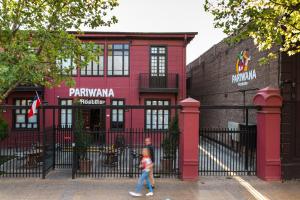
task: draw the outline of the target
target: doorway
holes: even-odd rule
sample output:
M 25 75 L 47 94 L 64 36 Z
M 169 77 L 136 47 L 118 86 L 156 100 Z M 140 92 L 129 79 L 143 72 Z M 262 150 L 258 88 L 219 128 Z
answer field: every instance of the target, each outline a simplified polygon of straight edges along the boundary
M 85 131 L 89 133 L 92 137 L 92 143 L 97 144 L 104 144 L 105 142 L 105 136 L 106 122 L 105 118 L 106 114 L 105 113 L 106 109 L 104 108 L 98 108 L 96 109 L 84 109 L 82 113 L 83 113 L 84 127 Z

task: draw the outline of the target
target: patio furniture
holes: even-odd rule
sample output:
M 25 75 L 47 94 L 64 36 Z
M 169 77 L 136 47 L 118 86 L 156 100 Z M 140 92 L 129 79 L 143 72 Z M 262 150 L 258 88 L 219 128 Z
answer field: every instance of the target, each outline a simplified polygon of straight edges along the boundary
M 36 149 L 34 150 L 33 150 L 27 153 L 26 162 L 26 166 L 30 168 L 37 167 L 40 161 L 41 163 L 43 156 L 43 150 L 41 149 Z
M 105 147 L 102 152 L 103 152 L 105 156 L 104 163 L 105 165 L 110 166 L 115 166 L 118 161 L 118 149 L 116 149 L 114 145 L 113 145 L 109 147 Z

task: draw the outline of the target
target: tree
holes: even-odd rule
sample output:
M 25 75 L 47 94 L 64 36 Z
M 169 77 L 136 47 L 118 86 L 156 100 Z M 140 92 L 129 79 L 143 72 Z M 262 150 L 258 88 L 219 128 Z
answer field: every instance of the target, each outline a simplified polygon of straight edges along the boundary
M 71 76 L 73 68 L 86 66 L 87 63 L 96 57 L 98 50 L 97 46 L 90 42 L 83 45 L 77 36 L 82 33 L 81 30 L 82 27 L 93 29 L 102 26 L 109 26 L 117 22 L 116 17 L 108 13 L 118 5 L 118 0 L 0 0 L 0 103 L 8 96 L 11 91 L 21 84 L 26 84 L 53 87 L 64 83 L 70 86 L 75 83 Z M 68 30 L 74 30 L 73 34 L 69 34 Z M 62 68 L 62 61 L 64 64 Z
M 275 46 L 280 46 L 280 51 L 285 52 L 289 55 L 293 55 L 300 52 L 300 0 L 205 0 L 204 9 L 213 14 L 214 17 L 215 27 L 223 29 L 224 33 L 230 35 L 229 40 L 231 42 L 238 42 L 241 40 L 252 37 L 259 50 L 269 50 Z M 268 57 L 274 57 L 275 54 L 271 50 Z

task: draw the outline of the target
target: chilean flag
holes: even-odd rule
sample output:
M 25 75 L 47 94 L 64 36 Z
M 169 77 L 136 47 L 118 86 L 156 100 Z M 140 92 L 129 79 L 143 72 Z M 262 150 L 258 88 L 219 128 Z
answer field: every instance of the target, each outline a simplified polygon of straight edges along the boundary
M 30 118 L 35 114 L 37 113 L 37 108 L 41 105 L 41 101 L 37 93 L 36 92 L 36 97 L 35 95 L 34 100 L 29 111 L 28 112 L 28 118 Z

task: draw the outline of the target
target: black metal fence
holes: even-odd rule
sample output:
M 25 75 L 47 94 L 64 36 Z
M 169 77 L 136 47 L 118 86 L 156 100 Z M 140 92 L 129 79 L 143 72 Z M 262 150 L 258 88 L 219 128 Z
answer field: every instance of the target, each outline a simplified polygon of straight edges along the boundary
M 6 138 L 0 139 L 0 177 L 40 177 L 45 178 L 49 172 L 58 168 L 64 168 L 72 171 L 72 177 L 134 177 L 140 174 L 139 164 L 141 151 L 145 145 L 144 141 L 147 137 L 151 138 L 155 154 L 154 176 L 159 177 L 175 177 L 179 175 L 178 162 L 179 131 L 170 131 L 168 128 L 172 120 L 180 108 L 179 106 L 135 106 L 131 105 L 125 106 L 99 105 L 81 105 L 61 106 L 43 105 L 39 110 L 36 122 L 29 123 L 28 118 L 24 122 L 24 128 L 18 128 L 13 126 L 17 120 L 13 117 L 17 110 L 24 118 L 30 106 L 0 106 L 10 118 L 6 119 L 11 121 Z M 112 109 L 120 109 L 124 112 L 123 116 L 125 120 L 124 124 L 113 129 L 93 126 L 86 126 L 85 118 L 80 123 L 77 119 L 76 113 L 84 111 L 91 120 L 92 116 L 88 111 L 98 109 L 104 110 L 104 121 L 109 120 L 106 113 L 112 113 Z M 61 124 L 62 109 L 71 110 L 71 123 L 67 124 Z M 140 122 L 146 123 L 146 112 L 150 115 L 152 123 L 150 128 Z M 134 116 L 141 116 L 140 121 L 136 124 Z M 153 122 L 158 129 L 151 129 Z M 108 124 L 106 121 L 100 123 Z M 144 128 L 133 128 L 137 126 Z
M 141 157 L 142 150 L 145 146 L 145 138 L 151 138 L 154 151 L 154 177 L 175 177 L 179 174 L 178 165 L 178 143 L 172 139 L 168 131 L 150 131 L 142 129 L 127 129 L 119 131 L 109 130 L 105 131 L 106 142 L 99 146 L 100 141 L 96 140 L 94 136 L 84 132 L 84 140 L 91 144 L 87 147 L 80 147 L 81 144 L 76 144 L 76 133 L 75 136 L 75 140 L 73 170 L 73 178 L 78 177 L 135 177 L 140 175 L 141 171 L 139 166 Z M 165 144 L 167 140 L 169 143 Z
M 256 125 L 254 124 L 249 124 L 248 120 L 249 116 L 249 110 L 255 110 L 259 107 L 249 106 L 202 106 L 202 109 L 208 112 L 212 110 L 212 109 L 227 112 L 238 112 L 245 116 L 245 121 L 240 119 L 241 123 L 238 123 L 238 127 L 233 128 L 223 127 L 208 127 L 209 124 L 201 124 L 205 127 L 199 129 L 199 175 L 224 175 L 228 176 L 237 175 L 256 175 Z M 228 118 L 221 119 L 225 121 L 231 118 L 228 115 Z
M 39 131 L 24 130 L 22 131 L 9 131 L 8 136 L 4 139 L 0 141 L 0 177 L 16 177 L 20 176 L 25 177 L 41 177 L 43 173 L 43 144 L 42 146 L 43 138 L 43 134 Z

